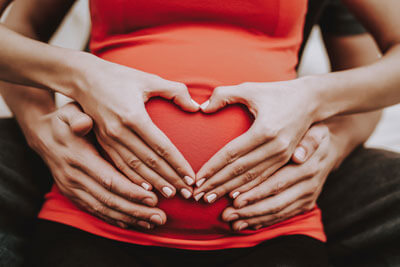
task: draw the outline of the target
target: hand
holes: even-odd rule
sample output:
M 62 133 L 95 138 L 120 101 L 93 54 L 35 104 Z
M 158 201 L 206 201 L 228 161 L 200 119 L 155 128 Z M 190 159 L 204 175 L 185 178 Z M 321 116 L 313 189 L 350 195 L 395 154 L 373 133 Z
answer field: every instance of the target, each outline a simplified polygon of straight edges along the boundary
M 158 76 L 112 63 L 100 60 L 100 63 L 92 68 L 95 72 L 90 72 L 88 90 L 82 90 L 74 98 L 79 102 L 83 109 L 95 122 L 95 132 L 99 142 L 118 168 L 135 183 L 142 186 L 147 190 L 151 190 L 153 186 L 167 198 L 174 196 L 178 189 L 185 198 L 190 198 L 193 190 L 189 185 L 193 185 L 195 174 L 191 167 L 184 157 L 160 129 L 154 125 L 146 111 L 144 103 L 154 96 L 160 96 L 164 98 L 171 99 L 185 111 L 194 112 L 199 110 L 199 105 L 192 100 L 185 84 L 166 80 Z
M 214 112 L 229 104 L 241 103 L 246 105 L 255 118 L 254 123 L 247 132 L 227 144 L 202 166 L 196 175 L 197 187 L 194 192 L 195 198 L 204 195 L 205 201 L 210 203 L 221 197 L 229 191 L 232 197 L 236 196 L 238 191 L 233 189 L 247 190 L 264 181 L 272 174 L 288 162 L 296 146 L 309 128 L 313 122 L 313 103 L 311 95 L 302 86 L 301 81 L 293 80 L 294 81 L 267 83 L 258 83 L 248 82 L 234 86 L 227 86 L 217 87 L 208 101 L 201 105 L 202 111 L 208 113 Z
M 83 137 L 92 127 L 92 120 L 75 105 L 71 103 L 41 118 L 37 122 L 31 123 L 37 128 L 27 136 L 30 144 L 42 157 L 52 172 L 55 182 L 62 193 L 72 201 L 88 212 L 112 224 L 125 228 L 129 226 L 137 226 L 148 229 L 165 223 L 167 217 L 163 211 L 154 207 L 158 201 L 157 197 L 153 192 L 147 191 L 141 187 L 136 185 L 122 175 L 108 162 L 102 158 L 88 139 Z
M 267 180 L 254 188 L 238 196 L 234 201 L 233 207 L 229 207 L 222 213 L 223 221 L 232 222 L 232 228 L 239 231 L 248 227 L 256 229 L 263 227 L 269 226 L 297 215 L 313 209 L 327 177 L 329 173 L 333 170 L 338 158 L 337 144 L 326 126 L 319 124 L 312 127 L 308 132 L 297 149 L 297 151 L 304 149 L 307 154 L 302 158 L 306 160 L 304 164 L 298 165 L 294 163 L 286 166 L 275 173 Z M 311 155 L 310 159 L 306 159 Z

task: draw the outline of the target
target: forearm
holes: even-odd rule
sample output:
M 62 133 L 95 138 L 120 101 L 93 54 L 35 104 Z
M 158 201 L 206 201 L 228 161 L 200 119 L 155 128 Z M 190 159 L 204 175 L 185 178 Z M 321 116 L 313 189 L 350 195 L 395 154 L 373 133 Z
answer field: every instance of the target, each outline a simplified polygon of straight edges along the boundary
M 337 116 L 327 120 L 325 122 L 329 129 L 332 134 L 332 138 L 336 139 L 335 142 L 337 145 L 338 156 L 335 168 L 338 167 L 343 160 L 357 147 L 365 142 L 370 136 L 373 132 L 376 126 L 380 119 L 382 112 L 380 111 L 375 111 L 373 112 L 364 113 L 349 115 Z
M 94 59 L 94 56 L 78 51 L 56 47 L 25 37 L 9 29 L 0 24 L 0 38 L 2 45 L 0 52 L 0 79 L 8 82 L 50 90 L 56 92 L 72 97 L 75 90 L 79 89 L 84 79 L 81 66 L 85 61 Z M 26 28 L 20 33 L 37 40 L 38 36 L 33 32 Z
M 315 121 L 322 120 L 340 114 L 348 114 L 369 111 L 379 109 L 400 102 L 400 66 L 398 63 L 400 60 L 400 46 L 396 46 L 385 54 L 386 55 L 373 64 L 349 70 L 301 78 L 309 89 L 317 104 L 315 108 Z

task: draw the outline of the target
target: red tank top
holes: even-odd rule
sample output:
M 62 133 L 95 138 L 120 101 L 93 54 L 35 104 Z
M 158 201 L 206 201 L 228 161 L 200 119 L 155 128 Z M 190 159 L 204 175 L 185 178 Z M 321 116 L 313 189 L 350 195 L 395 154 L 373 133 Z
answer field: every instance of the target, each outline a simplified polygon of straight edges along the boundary
M 91 49 L 95 55 L 107 60 L 161 76 L 166 79 L 186 83 L 194 100 L 200 103 L 206 101 L 216 86 L 237 84 L 248 81 L 261 82 L 288 80 L 296 77 L 297 54 L 302 38 L 302 31 L 307 4 L 307 0 L 233 0 L 229 1 L 201 0 L 90 0 L 92 22 Z M 46 201 L 38 217 L 70 225 L 95 234 L 116 240 L 138 244 L 202 250 L 252 246 L 280 235 L 303 234 L 325 241 L 319 208 L 258 231 L 244 230 L 239 233 L 232 232 L 229 225 L 221 220 L 221 212 L 232 203 L 228 196 L 210 205 L 184 199 L 178 195 L 172 199 L 166 199 L 160 196 L 159 207 L 165 211 L 168 218 L 166 224 L 154 230 L 145 231 L 127 230 L 112 226 L 80 210 L 59 192 L 56 186 L 46 196 Z M 168 101 L 154 98 L 146 106 L 153 121 L 173 142 L 196 171 L 215 153 L 228 142 L 243 133 L 250 127 L 252 120 L 247 110 L 243 106 L 233 105 L 209 116 L 202 113 L 185 113 Z

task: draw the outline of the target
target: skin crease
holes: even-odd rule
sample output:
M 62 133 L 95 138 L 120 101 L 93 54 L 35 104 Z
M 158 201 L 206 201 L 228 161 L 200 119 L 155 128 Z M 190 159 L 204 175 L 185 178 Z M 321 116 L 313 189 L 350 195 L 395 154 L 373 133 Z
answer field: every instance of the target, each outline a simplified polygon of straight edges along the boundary
M 54 110 L 54 105 L 51 94 L 48 92 L 26 87 L 13 88 L 8 90 L 5 85 L 2 90 L 7 102 L 13 111 L 27 136 L 31 145 L 35 148 L 35 132 L 37 131 L 30 121 L 32 121 L 35 116 L 42 116 Z M 47 16 L 46 15 L 45 1 L 43 1 L 39 4 L 35 4 L 35 1 L 23 2 L 25 1 L 18 1 L 19 4 L 18 9 L 12 11 L 7 23 L 7 26 L 12 28 L 12 29 L 32 38 L 39 39 L 40 34 L 37 33 L 40 32 L 47 26 L 53 24 L 46 21 Z M 324 116 L 317 114 L 316 116 L 311 110 L 309 115 L 305 114 L 298 114 L 303 116 L 298 120 L 293 120 L 292 127 L 286 128 L 283 133 L 288 136 L 281 136 L 278 140 L 275 133 L 281 133 L 278 131 L 267 129 L 258 129 L 259 133 L 268 135 L 265 137 L 280 141 L 274 143 L 280 146 L 282 153 L 282 159 L 280 159 L 280 164 L 284 165 L 289 159 L 298 143 L 309 127 L 312 123 L 310 118 L 314 116 L 321 118 Z M 92 61 L 92 57 L 83 54 L 65 50 L 61 50 L 54 48 L 48 53 L 35 53 L 42 56 L 46 54 L 57 58 L 61 53 L 64 59 L 66 54 L 71 56 L 66 57 L 72 61 L 81 60 L 83 68 L 95 69 L 100 66 L 103 67 L 104 62 L 98 61 Z M 265 90 L 266 94 L 262 96 L 265 98 L 269 98 L 267 93 L 271 94 L 271 97 L 281 97 L 286 98 L 286 92 L 291 92 L 292 87 L 304 86 L 305 80 L 299 79 L 299 81 L 293 82 L 294 81 L 285 82 L 285 85 L 279 84 L 268 84 L 270 85 L 262 84 L 271 90 Z M 73 85 L 63 77 L 61 77 L 62 84 L 54 84 L 55 82 L 50 79 L 43 79 L 43 74 L 37 72 L 34 76 L 40 76 L 42 81 L 50 80 L 53 86 L 47 87 L 42 84 L 36 84 L 31 81 L 35 79 L 22 79 L 22 84 L 27 85 L 34 85 L 38 87 L 46 87 L 54 90 L 58 88 L 70 88 L 76 86 L 75 82 Z M 88 103 L 88 108 L 85 108 L 82 102 L 90 102 L 88 99 L 96 96 L 90 96 L 90 93 L 84 91 L 79 94 L 72 90 L 66 90 L 64 93 L 71 96 L 75 99 L 82 105 L 86 112 L 90 115 L 92 109 Z M 306 95 L 309 90 L 306 90 L 301 93 L 293 94 L 292 97 L 296 98 L 302 97 L 304 100 L 303 105 L 309 107 L 305 104 L 309 101 L 314 102 L 315 98 Z M 72 71 L 66 73 L 76 73 L 76 75 L 71 75 L 78 78 L 77 84 L 86 84 L 93 85 L 94 77 L 92 81 L 80 80 L 81 76 L 78 69 L 68 69 Z M 219 101 L 211 101 L 210 105 L 206 108 L 202 110 L 206 112 L 212 112 L 220 102 L 225 101 L 229 98 L 226 94 L 226 98 L 220 97 Z M 134 175 L 130 172 L 126 171 L 126 175 L 133 180 L 137 179 L 139 182 L 141 178 L 145 180 L 150 178 L 146 177 L 142 177 L 138 175 Z M 26 114 L 25 110 L 29 110 L 25 106 L 24 110 L 21 110 L 21 101 L 23 100 L 31 104 L 31 108 L 29 108 L 30 115 Z M 210 161 L 211 162 L 202 169 L 203 173 L 207 174 L 207 168 L 210 169 L 214 163 L 215 158 Z M 218 100 L 217 93 L 220 92 L 220 96 L 225 96 L 221 92 L 221 91 L 226 93 L 229 90 L 225 90 L 217 89 L 213 98 Z M 23 92 L 23 99 L 19 98 L 16 98 L 16 91 Z M 257 115 L 261 115 L 255 106 L 249 108 Z M 47 46 L 35 43 L 38 50 L 47 48 Z M 369 5 L 368 4 L 374 5 L 374 1 L 364 1 L 367 3 L 365 4 L 360 3 L 359 5 Z M 276 90 L 275 85 L 283 86 L 285 90 Z M 225 165 L 221 159 L 218 163 L 222 170 Z M 292 133 L 297 131 L 296 138 L 288 138 Z M 51 68 L 57 70 L 65 70 L 65 66 L 58 66 L 58 68 Z M 109 127 L 109 129 L 118 130 L 121 125 L 117 125 L 116 127 Z M 341 85 L 336 82 L 331 81 L 330 84 L 336 85 L 340 87 Z M 325 82 L 319 82 L 319 84 L 323 84 L 328 83 L 329 77 L 327 77 Z M 95 116 L 92 116 L 96 123 L 98 122 L 99 118 Z M 244 150 L 248 148 L 251 152 L 251 148 L 243 146 L 239 147 Z M 218 155 L 225 158 L 224 150 Z M 34 10 L 35 5 L 40 6 L 40 10 Z M 244 86 L 254 87 L 254 84 L 249 83 Z M 107 65 L 111 68 L 110 72 L 112 72 L 115 66 Z M 352 86 L 356 89 L 361 86 L 357 84 Z M 201 178 L 206 175 L 201 175 L 198 173 L 197 178 Z M 145 74 L 139 73 L 134 73 L 139 76 L 141 75 L 146 76 Z M 298 122 L 306 120 L 307 123 L 302 124 Z M 121 164 L 126 161 L 126 160 L 120 158 Z M 5 31 L 6 34 L 11 35 L 10 31 Z M 57 71 L 56 75 L 53 76 L 60 77 L 60 75 Z M 195 111 L 195 105 L 190 104 L 193 109 Z M 113 144 L 111 138 L 106 140 Z M 71 1 L 66 1 L 68 2 L 64 7 L 69 5 Z M 240 94 L 240 90 L 232 91 Z M 26 14 L 31 14 L 28 20 Z M 277 119 L 277 121 L 286 121 L 283 119 Z M 251 134 L 252 132 L 246 136 L 252 138 Z M 98 136 L 101 134 L 99 130 L 97 130 Z M 235 155 L 235 153 L 228 153 L 228 155 Z M 239 99 L 231 99 L 231 101 L 236 101 Z M 108 111 L 113 109 L 113 107 L 109 107 Z M 258 125 L 266 125 L 263 123 L 258 123 Z M 71 68 L 72 64 L 71 64 L 66 67 Z M 182 86 L 180 93 L 184 91 Z M 145 97 L 151 97 L 150 93 Z M 205 182 L 202 186 L 208 186 Z M 273 150 L 271 146 L 267 149 Z M 362 76 L 361 73 L 355 76 Z M 43 30 L 46 32 L 51 32 L 48 30 Z M 235 87 L 240 89 L 240 85 Z M 158 189 L 163 189 L 161 185 Z M 19 75 L 21 76 L 25 75 L 24 73 Z M 152 78 L 158 79 L 153 76 L 149 80 Z M 381 1 L 379 5 L 383 5 Z M 58 9 L 50 9 L 53 11 Z M 364 76 L 366 72 L 362 72 Z M 48 77 L 52 77 L 51 75 L 47 75 Z M 351 78 L 347 77 L 347 81 Z M 342 88 L 346 88 L 343 84 Z M 331 89 L 331 91 L 335 91 L 335 89 Z M 250 104 L 249 100 L 246 104 Z M 287 102 L 285 102 L 285 106 L 287 106 Z M 40 106 L 36 104 L 40 102 Z M 300 107 L 296 107 L 300 109 L 304 110 Z M 264 162 L 263 158 L 260 162 Z M 63 10 L 58 12 L 63 13 Z M 372 86 L 371 92 L 374 88 Z M 186 102 L 189 103 L 188 98 Z M 250 143 L 253 147 L 255 145 Z M 398 4 L 393 2 L 394 5 Z M 284 126 L 276 124 L 278 126 Z M 127 171 L 129 168 L 125 168 Z M 63 15 L 57 16 L 62 17 Z

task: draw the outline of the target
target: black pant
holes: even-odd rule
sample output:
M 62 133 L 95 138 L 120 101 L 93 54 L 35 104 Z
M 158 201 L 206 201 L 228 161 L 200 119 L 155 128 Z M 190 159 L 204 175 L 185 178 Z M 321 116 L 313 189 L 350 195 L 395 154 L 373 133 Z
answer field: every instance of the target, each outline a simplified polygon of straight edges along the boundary
M 126 266 L 143 267 L 194 266 L 209 267 L 226 266 L 237 267 L 242 266 L 295 267 L 328 266 L 328 259 L 324 243 L 310 237 L 300 235 L 284 236 L 268 241 L 254 247 L 207 251 L 198 251 L 138 245 L 116 241 L 93 235 L 69 226 L 49 221 L 40 221 L 34 238 L 34 242 L 29 250 L 31 255 L 26 265 L 38 267 L 83 267 L 87 266 L 106 267 L 122 267 Z
M 329 176 L 318 203 L 322 210 L 324 224 L 328 239 L 329 257 L 339 266 L 400 266 L 400 154 L 381 150 L 360 148 L 346 159 L 339 170 Z M 50 188 L 51 176 L 43 162 L 28 148 L 20 131 L 14 120 L 10 119 L 0 119 L 0 266 L 19 266 L 23 260 L 32 229 L 32 221 L 42 202 L 42 193 Z

